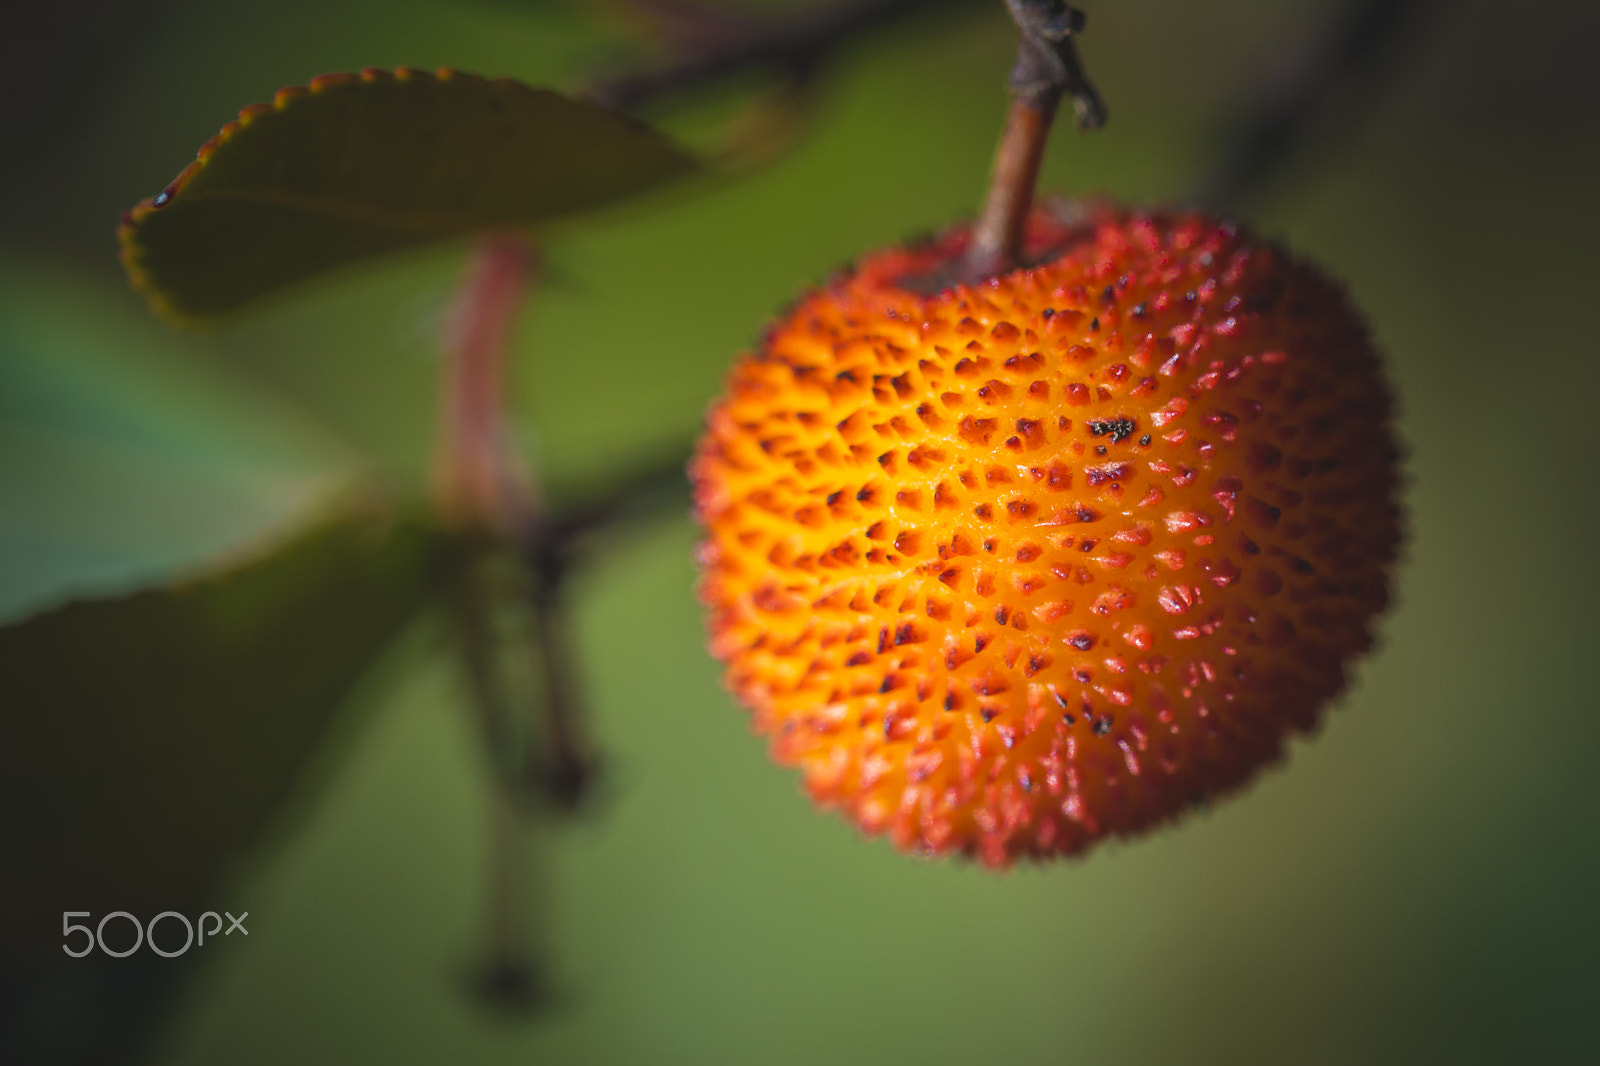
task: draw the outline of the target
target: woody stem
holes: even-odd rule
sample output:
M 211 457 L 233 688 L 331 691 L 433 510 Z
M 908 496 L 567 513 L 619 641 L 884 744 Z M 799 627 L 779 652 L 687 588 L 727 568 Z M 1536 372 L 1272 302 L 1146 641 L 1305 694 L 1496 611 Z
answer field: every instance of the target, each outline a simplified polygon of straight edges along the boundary
M 1103 100 L 1084 74 L 1076 53 L 1074 36 L 1084 28 L 1084 14 L 1058 0 L 1005 0 L 1019 31 L 1018 57 L 1010 79 L 1012 99 L 984 207 L 975 226 L 963 270 L 968 280 L 976 280 L 1012 269 L 1022 263 L 1026 223 L 1053 119 L 1064 94 L 1072 96 L 1080 129 L 1099 128 L 1108 116 Z

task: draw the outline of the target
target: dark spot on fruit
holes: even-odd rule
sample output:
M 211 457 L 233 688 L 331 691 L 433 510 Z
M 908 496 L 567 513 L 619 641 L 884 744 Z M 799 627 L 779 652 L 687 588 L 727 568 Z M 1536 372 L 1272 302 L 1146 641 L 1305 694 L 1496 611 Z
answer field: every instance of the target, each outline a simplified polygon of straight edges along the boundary
M 1097 316 L 1091 319 L 1090 327 L 1089 328 L 1091 332 L 1097 332 L 1100 327 L 1100 322 Z
M 1097 446 L 1095 450 L 1096 454 L 1102 456 L 1107 455 L 1107 448 L 1104 446 Z
M 888 628 L 881 628 L 878 641 L 877 650 L 880 655 L 886 650 L 888 638 Z
M 1095 645 L 1095 638 L 1092 634 L 1082 633 L 1078 633 L 1067 638 L 1066 643 L 1082 651 L 1088 651 Z
M 1139 440 L 1139 444 L 1142 446 L 1150 446 L 1152 438 L 1150 434 L 1144 434 Z
M 980 712 L 980 716 L 985 723 L 991 722 L 998 715 L 998 711 L 988 708 L 983 708 Z
M 1136 428 L 1136 423 L 1128 417 L 1120 415 L 1112 419 L 1092 419 L 1086 423 L 1091 435 L 1095 437 L 1110 435 L 1112 444 L 1119 444 L 1133 434 Z M 1147 439 L 1141 443 L 1148 443 Z
M 1141 318 L 1145 316 L 1148 310 L 1147 303 L 1141 302 L 1135 305 L 1131 312 L 1132 316 L 1137 318 Z
M 1102 736 L 1106 734 L 1111 730 L 1113 723 L 1112 716 L 1108 715 L 1104 715 L 1094 719 L 1092 729 L 1094 734 L 1098 736 Z

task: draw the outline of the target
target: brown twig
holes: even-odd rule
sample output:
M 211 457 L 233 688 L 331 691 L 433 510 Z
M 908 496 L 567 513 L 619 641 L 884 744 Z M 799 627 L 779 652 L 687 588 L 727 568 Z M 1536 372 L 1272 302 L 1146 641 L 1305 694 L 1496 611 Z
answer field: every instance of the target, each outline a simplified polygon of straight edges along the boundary
M 449 593 L 449 602 L 459 658 L 467 689 L 467 702 L 497 781 L 511 787 L 522 774 L 515 701 L 498 655 L 500 642 L 488 568 L 494 544 L 481 534 L 465 533 L 456 538 Z
M 566 637 L 560 541 L 549 533 L 550 522 L 541 494 L 510 446 L 504 390 L 512 327 L 534 273 L 533 251 L 515 237 L 491 236 L 479 244 L 461 287 L 447 337 L 436 489 L 440 510 L 455 532 L 454 621 L 472 709 L 492 769 L 489 897 L 486 957 L 473 976 L 478 995 L 497 1008 L 528 1009 L 539 1005 L 540 974 L 533 930 L 528 801 L 533 794 L 553 798 L 565 809 L 575 805 L 589 776 L 590 759 L 580 726 L 575 683 Z M 520 604 L 532 640 L 537 689 L 522 682 L 526 672 L 511 672 L 503 654 L 511 613 Z M 506 601 L 507 584 L 521 584 L 527 595 L 519 601 Z
M 818 66 L 854 37 L 903 18 L 925 15 L 940 8 L 974 7 L 992 0 L 846 0 L 823 8 L 768 22 L 751 23 L 746 33 L 726 35 L 714 44 L 654 68 L 601 79 L 591 85 L 587 94 L 597 101 L 625 111 L 633 111 L 758 68 L 773 67 L 788 70 Z
M 516 1014 L 531 1013 L 546 1003 L 547 996 L 536 927 L 537 902 L 533 891 L 540 881 L 532 867 L 535 860 L 531 829 L 516 796 L 504 788 L 496 788 L 491 802 L 488 882 L 484 955 L 472 975 L 473 990 L 482 1004 L 495 1010 Z
M 435 490 L 443 517 L 457 531 L 451 602 L 460 659 L 468 690 L 467 706 L 473 714 L 490 767 L 487 925 L 482 960 L 473 968 L 472 985 L 480 1000 L 499 1009 L 530 1005 L 537 963 L 530 933 L 532 926 L 520 783 L 525 771 L 522 736 L 527 731 L 516 695 L 503 668 L 494 568 L 497 542 L 537 524 L 541 510 L 537 493 L 508 446 L 503 393 L 511 330 L 534 272 L 532 250 L 515 238 L 496 236 L 483 240 L 474 252 L 458 294 L 447 332 Z
M 730 46 L 748 36 L 760 20 L 755 12 L 697 0 L 601 0 L 602 4 L 637 26 L 649 37 L 663 44 L 672 52 L 687 55 Z
M 1054 100 L 1039 106 L 1015 97 L 1011 103 L 982 213 L 975 224 L 963 274 L 966 280 L 972 281 L 1002 273 L 1018 265 L 1022 258 L 1025 228 L 1056 107 Z
M 543 757 L 539 779 L 545 794 L 564 810 L 575 809 L 587 794 L 594 775 L 595 762 L 581 712 L 573 651 L 567 639 L 571 624 L 561 580 L 536 590 L 532 615 L 535 647 L 545 708 Z
M 1387 61 L 1402 51 L 1395 46 L 1408 30 L 1419 28 L 1429 10 L 1438 6 L 1433 0 L 1350 0 L 1328 21 L 1323 31 L 1299 46 L 1279 49 L 1280 63 L 1252 88 L 1221 138 L 1222 147 L 1214 167 L 1197 183 L 1195 199 L 1210 208 L 1237 208 L 1260 195 L 1285 169 L 1317 119 L 1341 93 L 1370 102 L 1395 64 Z
M 672 506 L 686 507 L 689 501 L 685 469 L 691 448 L 690 442 L 684 441 L 657 450 L 658 457 L 642 462 L 618 484 L 600 493 L 568 503 L 553 514 L 546 531 L 546 539 L 566 545 L 563 562 L 569 566 L 584 539 L 634 520 L 651 517 Z
M 1105 104 L 1083 72 L 1073 41 L 1086 22 L 1081 12 L 1057 0 L 1005 0 L 1019 32 L 1018 57 L 1011 79 L 1012 99 L 984 207 L 974 229 L 963 272 L 970 281 L 1014 268 L 1021 261 L 1025 227 L 1049 134 L 1061 97 L 1070 93 L 1081 129 L 1099 128 L 1108 116 Z
M 481 956 L 469 974 L 473 992 L 483 1003 L 496 1009 L 526 1010 L 538 1005 L 539 951 L 534 939 L 535 913 L 530 899 L 535 887 L 529 866 L 532 859 L 522 782 L 525 772 L 522 722 L 499 653 L 501 643 L 495 608 L 492 541 L 480 534 L 466 533 L 460 538 L 452 600 L 460 655 L 468 687 L 467 705 L 473 713 L 491 770 L 487 800 L 489 829 L 484 940 Z

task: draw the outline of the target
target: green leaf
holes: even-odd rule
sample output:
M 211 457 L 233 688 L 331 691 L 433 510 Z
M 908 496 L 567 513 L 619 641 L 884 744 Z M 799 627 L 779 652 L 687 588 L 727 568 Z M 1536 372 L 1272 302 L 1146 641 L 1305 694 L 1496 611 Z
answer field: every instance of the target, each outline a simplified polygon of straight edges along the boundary
M 119 598 L 74 603 L 0 629 L 0 839 L 5 839 L 4 875 L 0 877 L 0 957 L 59 960 L 62 910 L 129 911 L 144 920 L 171 909 L 190 916 L 227 905 L 211 893 L 222 875 L 270 831 L 355 681 L 426 600 L 438 573 L 438 540 L 419 524 L 391 520 L 367 503 L 352 503 L 281 549 L 203 579 Z
M 361 476 L 361 459 L 296 408 L 212 356 L 207 342 L 160 328 L 114 284 L 103 286 L 0 253 L 0 623 L 73 597 L 98 596 L 165 581 L 203 561 L 226 557 L 247 545 L 278 541 L 322 512 Z
M 181 318 L 218 315 L 322 270 L 405 247 L 492 229 L 522 228 L 626 198 L 692 169 L 690 157 L 662 136 L 598 105 L 567 98 L 551 91 L 442 69 L 436 73 L 402 69 L 322 76 L 305 86 L 280 90 L 272 103 L 249 106 L 199 151 L 198 158 L 161 193 L 127 212 L 119 233 L 128 274 L 159 311 Z

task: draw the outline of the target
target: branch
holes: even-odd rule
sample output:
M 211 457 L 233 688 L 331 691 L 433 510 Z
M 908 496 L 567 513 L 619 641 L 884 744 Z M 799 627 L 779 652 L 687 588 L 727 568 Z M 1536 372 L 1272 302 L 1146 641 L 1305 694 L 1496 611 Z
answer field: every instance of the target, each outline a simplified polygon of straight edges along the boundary
M 491 797 L 485 936 L 481 959 L 469 975 L 470 989 L 483 1007 L 507 1015 L 529 1015 L 549 1006 L 552 995 L 548 985 L 541 932 L 540 913 L 549 903 L 539 897 L 543 880 L 534 869 L 536 842 L 517 795 L 497 782 Z
M 977 7 L 980 0 L 846 0 L 819 10 L 753 25 L 742 35 L 730 35 L 709 48 L 656 68 L 593 82 L 587 94 L 598 102 L 625 111 L 632 111 L 765 66 L 786 69 L 816 67 L 855 37 L 900 19 L 923 15 L 940 8 Z
M 567 639 L 571 620 L 566 609 L 566 581 L 591 534 L 618 527 L 631 519 L 657 515 L 672 503 L 687 507 L 689 496 L 685 469 L 688 447 L 667 449 L 668 460 L 647 466 L 598 496 L 552 513 L 546 520 L 526 530 L 517 547 L 530 578 L 530 603 L 534 632 L 536 664 L 543 688 L 545 715 L 543 746 L 529 753 L 529 765 L 539 768 L 539 782 L 548 796 L 564 809 L 575 809 L 588 793 L 599 761 L 585 727 L 572 650 Z
M 1298 48 L 1284 50 L 1286 59 L 1256 86 L 1222 139 L 1225 146 L 1215 166 L 1198 184 L 1195 200 L 1211 208 L 1236 208 L 1259 196 L 1304 143 L 1313 124 L 1341 92 L 1353 88 L 1369 103 L 1380 87 L 1405 29 L 1417 27 L 1426 11 L 1435 6 L 1431 0 L 1349 0 L 1322 32 Z
M 587 732 L 578 687 L 575 655 L 568 639 L 571 624 L 564 588 L 560 583 L 535 589 L 532 599 L 532 618 L 535 653 L 545 707 L 543 744 L 529 753 L 530 759 L 544 756 L 534 765 L 539 769 L 535 783 L 561 810 L 574 811 L 586 797 L 594 780 L 597 761 Z
M 533 251 L 521 240 L 508 236 L 491 236 L 479 243 L 452 308 L 446 344 L 439 451 L 436 461 L 435 492 L 446 519 L 458 527 L 493 530 L 509 536 L 538 522 L 542 509 L 536 489 L 510 448 L 504 409 L 503 387 L 512 326 L 525 298 L 535 267 Z
M 459 292 L 448 338 L 437 492 L 441 511 L 460 534 L 463 576 L 457 618 L 467 676 L 490 758 L 512 789 L 531 783 L 567 809 L 577 804 L 593 763 L 581 724 L 575 673 L 562 633 L 565 616 L 562 594 L 567 555 L 564 535 L 554 532 L 541 494 L 510 446 L 504 403 L 504 383 L 511 331 L 533 273 L 533 253 L 513 236 L 490 236 L 480 243 Z M 482 570 L 497 548 L 507 545 L 516 553 L 524 569 L 537 675 L 542 688 L 537 694 L 513 692 L 503 672 L 496 624 L 499 596 Z M 524 715 L 524 704 L 543 711 L 543 743 Z
M 1072 95 L 1080 129 L 1098 129 L 1106 122 L 1107 109 L 1098 92 L 1086 77 L 1075 49 L 1074 37 L 1085 29 L 1086 15 L 1058 0 L 1005 0 L 1019 31 L 1018 60 L 1011 77 L 1011 90 L 1017 100 L 1039 109 L 1054 108 L 1064 93 Z
M 1057 0 L 1005 0 L 1019 32 L 1018 57 L 1009 83 L 1013 97 L 983 210 L 976 224 L 963 271 L 969 281 L 1010 270 L 1021 261 L 1026 223 L 1049 134 L 1061 97 L 1071 94 L 1080 128 L 1097 129 L 1107 120 L 1107 107 L 1084 73 L 1073 40 L 1086 24 L 1083 13 Z
M 652 517 L 668 506 L 688 507 L 689 496 L 686 466 L 692 450 L 692 440 L 660 448 L 658 454 L 663 457 L 642 462 L 621 483 L 587 499 L 567 505 L 554 514 L 547 528 L 547 537 L 573 548 L 591 534 L 638 519 Z

